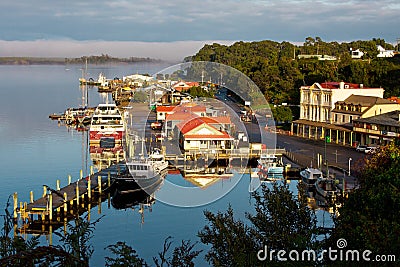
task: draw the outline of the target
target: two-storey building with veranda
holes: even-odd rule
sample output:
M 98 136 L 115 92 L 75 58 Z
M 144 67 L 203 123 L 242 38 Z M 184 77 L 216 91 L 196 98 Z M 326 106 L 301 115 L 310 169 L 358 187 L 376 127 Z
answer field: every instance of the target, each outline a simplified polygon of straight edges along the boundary
M 334 109 L 336 101 L 343 101 L 352 95 L 369 96 L 383 98 L 384 88 L 369 88 L 365 87 L 361 84 L 356 84 L 341 82 L 326 82 L 324 83 L 315 83 L 310 86 L 301 86 L 300 91 L 300 119 L 302 119 L 317 122 L 323 122 L 332 123 L 333 120 L 331 111 Z
M 301 86 L 300 91 L 300 119 L 293 122 L 291 132 L 301 136 L 316 139 L 325 139 L 330 142 L 340 143 L 344 145 L 353 145 L 353 136 L 351 127 L 347 128 L 342 125 L 336 125 L 331 111 L 335 108 L 335 103 L 345 100 L 352 95 L 369 96 L 383 98 L 384 88 L 371 88 L 363 86 L 363 84 L 357 84 L 345 82 L 325 82 L 323 83 L 315 83 L 310 86 Z

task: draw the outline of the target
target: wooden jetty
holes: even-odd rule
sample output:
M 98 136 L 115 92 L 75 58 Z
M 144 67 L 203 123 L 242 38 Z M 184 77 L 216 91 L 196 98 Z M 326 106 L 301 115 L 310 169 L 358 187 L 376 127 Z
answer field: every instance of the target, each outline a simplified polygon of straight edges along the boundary
M 13 196 L 14 204 L 13 216 L 15 228 L 17 232 L 25 234 L 30 233 L 41 233 L 46 232 L 45 228 L 51 226 L 58 226 L 65 225 L 68 220 L 90 210 L 93 206 L 99 204 L 104 200 L 105 196 L 103 192 L 109 189 L 112 184 L 113 179 L 118 175 L 127 172 L 126 165 L 122 162 L 111 166 L 94 174 L 91 167 L 91 174 L 85 178 L 80 171 L 80 178 L 75 182 L 71 182 L 71 176 L 68 176 L 68 184 L 64 187 L 60 188 L 60 180 L 56 181 L 56 190 L 44 185 L 43 188 L 43 195 L 35 201 L 31 190 L 30 195 L 30 202 L 21 202 L 18 207 L 18 196 L 15 192 Z

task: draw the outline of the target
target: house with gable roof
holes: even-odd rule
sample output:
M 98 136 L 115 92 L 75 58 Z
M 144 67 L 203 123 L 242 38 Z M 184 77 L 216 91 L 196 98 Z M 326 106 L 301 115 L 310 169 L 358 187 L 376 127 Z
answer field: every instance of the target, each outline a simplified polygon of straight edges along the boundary
M 335 103 L 335 107 L 332 111 L 333 124 L 348 124 L 352 123 L 354 119 L 366 118 L 382 114 L 396 110 L 400 110 L 400 105 L 397 103 L 383 98 L 371 96 L 352 95 L 342 101 L 338 101 Z
M 176 125 L 179 135 L 179 142 L 181 149 L 186 152 L 201 151 L 206 151 L 215 150 L 215 153 L 218 153 L 218 151 L 227 152 L 227 150 L 233 149 L 233 142 L 234 138 L 226 131 L 220 130 L 206 122 L 208 120 L 204 118 L 192 118 L 192 119 L 184 121 Z

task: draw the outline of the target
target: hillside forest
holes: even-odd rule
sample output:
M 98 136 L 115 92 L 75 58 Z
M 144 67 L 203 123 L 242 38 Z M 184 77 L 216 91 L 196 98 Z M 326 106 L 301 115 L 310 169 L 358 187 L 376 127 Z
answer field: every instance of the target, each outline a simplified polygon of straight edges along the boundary
M 381 87 L 385 89 L 384 97 L 400 96 L 400 53 L 391 58 L 378 58 L 377 44 L 388 50 L 393 50 L 397 48 L 381 39 L 374 39 L 367 41 L 358 40 L 346 43 L 332 42 L 325 42 L 319 37 L 307 37 L 302 45 L 296 45 L 289 42 L 278 42 L 269 40 L 253 42 L 237 42 L 229 46 L 216 43 L 210 45 L 206 45 L 193 56 L 186 58 L 185 61 L 207 61 L 225 64 L 240 71 L 249 77 L 260 89 L 270 104 L 280 104 L 284 102 L 295 105 L 299 105 L 299 88 L 303 85 L 311 85 L 316 82 L 339 81 L 362 84 L 366 87 Z M 357 49 L 363 50 L 364 56 L 360 59 L 353 59 L 350 52 Z M 319 60 L 316 55 L 335 56 L 337 60 Z M 315 55 L 308 58 L 302 58 L 298 55 Z

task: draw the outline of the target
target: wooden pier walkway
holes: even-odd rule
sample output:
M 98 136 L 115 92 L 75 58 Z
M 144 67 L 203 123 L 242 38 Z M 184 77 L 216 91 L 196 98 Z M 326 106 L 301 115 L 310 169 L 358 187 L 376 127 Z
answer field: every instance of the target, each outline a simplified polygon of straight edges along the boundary
M 18 225 L 22 220 L 22 225 L 20 229 L 28 229 L 30 224 L 38 224 L 45 225 L 60 224 L 65 218 L 73 216 L 77 210 L 88 210 L 86 205 L 89 205 L 89 210 L 92 202 L 92 197 L 96 201 L 102 198 L 103 190 L 107 190 L 111 186 L 112 182 L 117 175 L 125 173 L 127 168 L 123 161 L 113 165 L 96 173 L 92 171 L 90 175 L 86 177 L 82 177 L 82 171 L 79 179 L 75 182 L 71 182 L 71 176 L 68 177 L 68 185 L 61 188 L 59 186 L 59 180 L 57 180 L 57 189 L 52 189 L 45 185 L 43 187 L 44 191 L 42 196 L 34 201 L 32 190 L 30 196 L 30 203 L 25 202 L 21 202 L 18 208 L 18 195 L 14 192 L 14 222 Z

